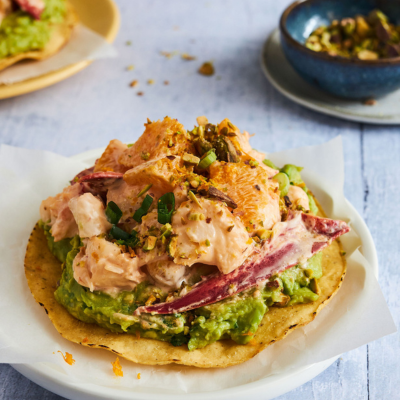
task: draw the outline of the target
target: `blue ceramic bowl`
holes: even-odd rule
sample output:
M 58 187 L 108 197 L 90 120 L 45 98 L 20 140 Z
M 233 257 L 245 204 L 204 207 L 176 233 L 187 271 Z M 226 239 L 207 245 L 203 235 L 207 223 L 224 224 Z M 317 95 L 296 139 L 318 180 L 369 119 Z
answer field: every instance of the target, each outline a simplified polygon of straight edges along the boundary
M 283 50 L 289 62 L 302 77 L 307 81 L 323 90 L 340 97 L 351 99 L 361 99 L 376 98 L 387 94 L 400 88 L 400 57 L 385 59 L 364 61 L 334 57 L 324 53 L 315 52 L 305 47 L 304 43 L 313 30 L 322 25 L 329 25 L 332 20 L 348 17 L 353 17 L 358 14 L 365 15 L 377 8 L 383 11 L 393 23 L 400 25 L 400 0 L 306 0 L 295 2 L 286 9 L 282 15 L 280 22 L 281 42 Z

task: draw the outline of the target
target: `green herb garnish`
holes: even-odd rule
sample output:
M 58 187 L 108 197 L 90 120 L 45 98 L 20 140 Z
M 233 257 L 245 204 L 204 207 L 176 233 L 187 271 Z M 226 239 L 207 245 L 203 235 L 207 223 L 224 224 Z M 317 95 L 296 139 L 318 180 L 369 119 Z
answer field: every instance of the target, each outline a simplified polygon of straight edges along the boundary
M 110 201 L 107 205 L 105 212 L 108 221 L 112 224 L 117 224 L 121 218 L 123 213 L 116 203 L 112 201 Z
M 160 197 L 159 201 L 158 202 L 158 222 L 161 224 L 166 224 L 171 222 L 173 211 L 174 213 L 175 205 L 175 197 L 173 193 L 169 192 Z
M 131 237 L 131 235 L 115 225 L 113 225 L 110 231 L 110 236 L 114 239 L 121 240 L 125 241 L 130 239 Z
M 217 160 L 217 157 L 214 149 L 211 149 L 204 154 L 199 163 L 198 166 L 199 169 L 204 169 L 208 168 L 211 164 Z
M 141 223 L 142 221 L 142 217 L 147 214 L 148 211 L 153 201 L 153 197 L 149 196 L 151 195 L 146 195 L 145 199 L 144 199 L 140 208 L 134 213 L 133 218 L 136 222 Z

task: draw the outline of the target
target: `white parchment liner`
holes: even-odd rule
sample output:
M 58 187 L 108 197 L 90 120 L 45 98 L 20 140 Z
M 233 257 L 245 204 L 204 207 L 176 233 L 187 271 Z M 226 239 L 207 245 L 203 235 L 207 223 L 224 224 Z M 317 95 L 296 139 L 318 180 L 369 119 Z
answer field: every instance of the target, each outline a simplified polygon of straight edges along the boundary
M 76 63 L 87 60 L 94 60 L 98 59 L 116 57 L 118 53 L 115 48 L 104 39 L 104 37 L 86 27 L 84 24 L 78 24 L 75 28 L 68 43 L 57 53 L 47 59 L 40 61 L 35 61 L 29 60 L 18 63 L 0 72 L 0 84 L 10 85 L 11 84 L 40 76 L 63 68 Z
M 336 296 L 311 324 L 296 330 L 285 339 L 269 347 L 259 355 L 244 364 L 229 368 L 204 370 L 173 365 L 157 367 L 139 365 L 120 359 L 125 376 L 117 380 L 113 374 L 110 362 L 115 360 L 115 355 L 105 351 L 87 348 L 68 342 L 58 334 L 42 308 L 34 301 L 25 279 L 23 264 L 27 240 L 34 225 L 39 218 L 39 206 L 42 199 L 59 192 L 75 174 L 88 166 L 83 163 L 48 152 L 22 149 L 3 145 L 0 150 L 0 213 L 1 217 L 0 232 L 0 363 L 30 363 L 45 362 L 55 364 L 68 375 L 68 380 L 78 384 L 90 382 L 105 386 L 123 388 L 161 388 L 166 392 L 200 392 L 225 389 L 252 382 L 272 374 L 277 374 L 299 367 L 329 359 L 396 331 L 395 326 L 372 268 L 358 249 L 362 244 L 355 230 L 341 238 L 347 255 L 348 271 L 342 287 Z M 348 204 L 343 194 L 344 169 L 341 137 L 337 138 L 325 144 L 268 155 L 278 165 L 292 163 L 305 167 L 302 173 L 303 178 L 319 199 L 330 217 L 343 219 L 351 224 L 348 218 Z M 71 352 L 76 362 L 73 366 L 66 365 L 58 350 Z M 135 378 L 140 371 L 142 379 Z

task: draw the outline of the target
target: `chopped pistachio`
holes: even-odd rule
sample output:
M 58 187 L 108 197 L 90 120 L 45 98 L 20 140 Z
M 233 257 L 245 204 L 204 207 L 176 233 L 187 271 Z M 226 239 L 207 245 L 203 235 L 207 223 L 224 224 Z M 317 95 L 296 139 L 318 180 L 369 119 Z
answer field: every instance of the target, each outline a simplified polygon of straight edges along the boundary
M 139 83 L 138 80 L 134 80 L 130 83 L 130 87 L 137 87 Z
M 205 218 L 204 214 L 200 213 L 191 213 L 188 215 L 188 219 L 191 221 L 196 221 L 205 220 Z
M 141 158 L 146 161 L 147 160 L 150 158 L 150 153 L 148 152 L 142 152 L 141 154 Z
M 200 182 L 196 180 L 192 180 L 191 179 L 190 184 L 193 188 L 197 188 L 200 184 Z
M 181 58 L 187 61 L 191 61 L 196 59 L 196 57 L 194 56 L 192 56 L 186 53 L 183 53 L 181 56 Z
M 273 232 L 269 230 L 263 229 L 258 229 L 255 233 L 261 240 L 265 240 L 270 238 L 271 237 Z
M 196 203 L 200 208 L 203 208 L 200 203 L 198 199 L 192 191 L 189 191 L 188 194 L 188 198 L 192 201 Z
M 162 238 L 170 236 L 172 232 L 172 228 L 171 224 L 167 223 L 166 224 L 162 226 L 161 231 L 162 234 L 161 235 Z
M 197 157 L 189 153 L 185 153 L 182 157 L 183 161 L 189 164 L 196 165 L 200 162 L 200 158 Z
M 321 292 L 320 288 L 316 279 L 314 277 L 312 280 L 311 278 L 310 284 L 310 286 L 309 284 L 311 290 L 315 293 L 319 295 Z
M 175 253 L 176 253 L 178 241 L 178 237 L 176 236 L 172 236 L 167 247 L 168 254 L 172 257 L 174 257 Z
M 198 72 L 203 75 L 206 76 L 210 76 L 214 75 L 215 71 L 215 69 L 212 63 L 213 62 L 206 62 L 202 64 L 203 65 L 199 68 Z
M 205 244 L 208 248 L 211 244 L 209 240 L 207 239 L 206 238 Z
M 313 31 L 306 41 L 305 46 L 313 51 L 324 52 L 332 56 L 350 58 L 356 58 L 360 60 L 376 60 L 382 58 L 391 58 L 400 55 L 397 51 L 393 51 L 400 42 L 399 27 L 390 23 L 388 18 L 381 10 L 373 10 L 368 16 L 358 15 L 353 18 L 345 18 L 339 21 L 335 19 L 329 27 L 321 26 Z
M 152 236 L 148 236 L 145 241 L 143 248 L 144 251 L 149 251 L 154 249 L 156 244 L 157 238 L 158 237 Z

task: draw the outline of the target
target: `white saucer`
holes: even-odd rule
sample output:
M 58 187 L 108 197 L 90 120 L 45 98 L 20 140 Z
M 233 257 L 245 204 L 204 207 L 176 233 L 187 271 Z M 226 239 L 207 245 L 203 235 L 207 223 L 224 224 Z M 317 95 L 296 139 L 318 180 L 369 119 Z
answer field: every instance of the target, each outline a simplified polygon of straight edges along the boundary
M 268 38 L 263 48 L 261 56 L 261 66 L 266 76 L 273 86 L 286 97 L 303 106 L 322 113 L 348 120 L 373 124 L 400 124 L 400 90 L 397 91 L 385 97 L 377 99 L 377 103 L 372 106 L 365 105 L 358 101 L 341 99 L 323 92 L 309 84 L 298 75 L 288 62 L 281 48 L 279 30 L 275 29 Z

